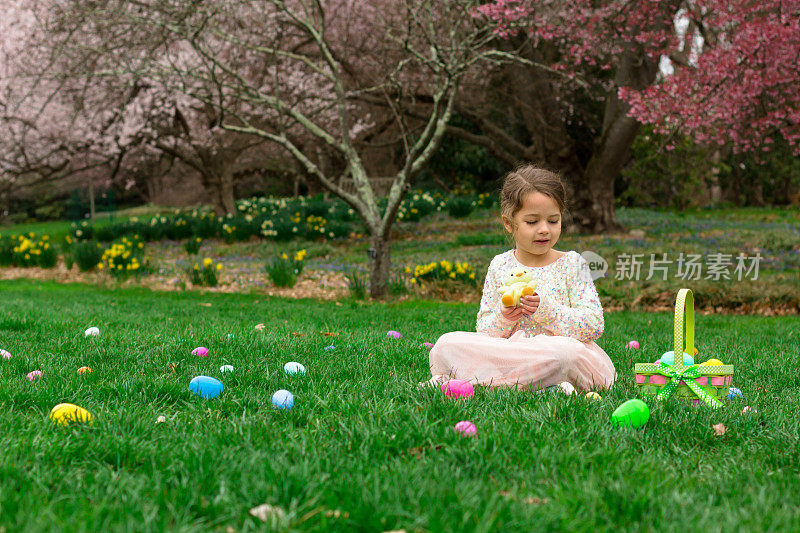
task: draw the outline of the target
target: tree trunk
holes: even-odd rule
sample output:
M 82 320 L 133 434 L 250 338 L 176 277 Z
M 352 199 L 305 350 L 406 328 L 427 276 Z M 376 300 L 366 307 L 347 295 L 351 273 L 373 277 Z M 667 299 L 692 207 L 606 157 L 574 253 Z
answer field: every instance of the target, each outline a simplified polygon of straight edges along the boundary
M 235 209 L 235 201 L 234 197 L 232 165 L 217 158 L 201 175 L 202 183 L 215 212 L 219 215 L 234 213 Z
M 374 298 L 381 298 L 386 295 L 390 271 L 391 261 L 390 255 L 391 249 L 390 237 L 391 231 L 390 229 L 382 235 L 373 235 L 369 250 L 370 296 Z
M 217 185 L 214 203 L 214 207 L 216 212 L 227 214 L 236 212 L 233 188 L 233 183 L 232 176 L 228 175 L 229 176 L 220 176 L 220 178 Z
M 89 191 L 88 191 L 90 203 L 90 218 L 93 223 L 95 219 L 95 202 L 94 185 L 91 180 L 89 183 Z

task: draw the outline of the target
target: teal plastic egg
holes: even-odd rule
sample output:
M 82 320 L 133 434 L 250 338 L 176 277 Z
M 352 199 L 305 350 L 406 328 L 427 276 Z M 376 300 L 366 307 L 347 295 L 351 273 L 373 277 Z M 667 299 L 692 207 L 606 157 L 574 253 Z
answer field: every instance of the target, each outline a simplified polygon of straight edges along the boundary
M 674 351 L 668 351 L 663 354 L 660 358 L 661 362 L 670 366 L 674 365 Z M 694 365 L 694 361 L 693 357 L 688 354 L 684 352 L 683 355 L 683 366 L 689 366 Z
M 611 419 L 613 427 L 623 427 L 640 428 L 647 424 L 650 414 L 648 406 L 642 401 L 638 399 L 632 399 L 621 404 L 612 414 Z

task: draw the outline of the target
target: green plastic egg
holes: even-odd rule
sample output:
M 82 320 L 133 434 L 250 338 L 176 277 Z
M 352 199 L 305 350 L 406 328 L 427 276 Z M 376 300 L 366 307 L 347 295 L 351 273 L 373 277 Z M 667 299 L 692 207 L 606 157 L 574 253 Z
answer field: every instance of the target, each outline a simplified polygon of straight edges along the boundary
M 613 427 L 625 427 L 640 428 L 647 424 L 650 414 L 648 406 L 642 401 L 638 399 L 632 399 L 621 404 L 612 414 L 611 419 Z

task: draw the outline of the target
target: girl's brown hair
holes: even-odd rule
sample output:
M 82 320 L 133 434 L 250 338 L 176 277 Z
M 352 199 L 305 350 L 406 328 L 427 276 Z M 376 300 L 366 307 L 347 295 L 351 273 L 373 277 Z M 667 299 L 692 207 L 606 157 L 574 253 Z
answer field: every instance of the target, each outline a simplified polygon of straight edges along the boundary
M 513 217 L 521 209 L 523 200 L 530 193 L 538 192 L 552 198 L 556 203 L 563 216 L 567 207 L 566 202 L 566 190 L 561 178 L 558 174 L 531 164 L 523 164 L 507 174 L 504 178 L 501 190 L 501 214 L 507 218 L 514 229 L 516 229 Z

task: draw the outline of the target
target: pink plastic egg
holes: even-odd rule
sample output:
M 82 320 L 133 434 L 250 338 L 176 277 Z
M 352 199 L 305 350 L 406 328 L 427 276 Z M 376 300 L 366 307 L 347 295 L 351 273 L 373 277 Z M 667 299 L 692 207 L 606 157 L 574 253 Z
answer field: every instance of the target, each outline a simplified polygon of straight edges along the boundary
M 200 357 L 204 357 L 208 356 L 208 349 L 205 347 L 197 347 L 191 352 L 192 354 Z
M 445 395 L 454 399 L 464 398 L 466 399 L 472 397 L 474 393 L 474 387 L 468 380 L 452 379 L 442 384 L 441 388 L 444 393 L 445 391 Z
M 435 344 L 427 342 L 425 343 L 420 344 L 420 348 L 424 348 L 429 350 L 433 348 Z
M 457 423 L 454 428 L 456 432 L 464 436 L 477 436 L 477 428 L 472 422 L 464 420 Z
M 627 346 L 628 349 L 639 349 L 640 347 L 639 342 L 634 340 L 632 341 L 630 341 Z
M 40 370 L 36 370 L 27 374 L 26 378 L 30 381 L 34 381 L 33 380 L 41 377 L 42 373 Z
M 401 338 L 402 336 L 402 334 L 397 331 L 391 330 L 387 332 L 387 336 L 393 338 Z

